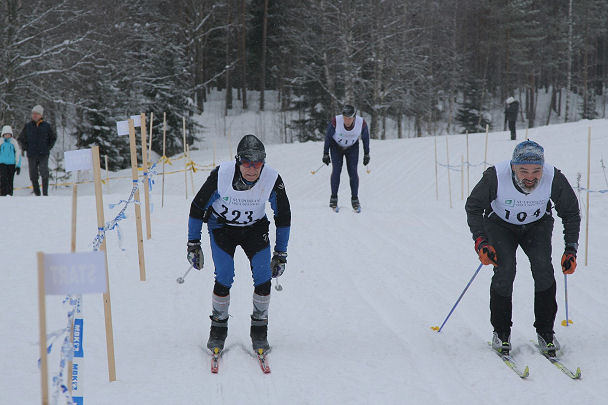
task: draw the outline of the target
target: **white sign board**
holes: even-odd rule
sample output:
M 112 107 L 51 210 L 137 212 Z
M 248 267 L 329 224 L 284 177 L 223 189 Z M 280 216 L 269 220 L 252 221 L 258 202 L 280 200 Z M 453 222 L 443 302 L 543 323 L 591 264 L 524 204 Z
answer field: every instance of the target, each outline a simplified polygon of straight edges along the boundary
M 137 128 L 137 127 L 141 127 L 141 115 L 135 115 L 130 117 L 130 119 L 132 119 L 134 123 L 134 127 Z
M 80 170 L 92 170 L 92 158 L 91 149 L 79 149 L 81 150 L 64 151 L 65 171 L 68 172 Z
M 106 283 L 105 256 L 103 251 L 96 252 L 71 253 L 63 254 L 45 254 L 44 260 L 45 282 L 45 291 L 47 295 L 69 295 L 95 293 L 106 293 Z
M 129 131 L 128 122 L 127 120 L 123 121 L 118 121 L 116 122 L 117 128 L 118 136 L 122 136 L 129 135 Z

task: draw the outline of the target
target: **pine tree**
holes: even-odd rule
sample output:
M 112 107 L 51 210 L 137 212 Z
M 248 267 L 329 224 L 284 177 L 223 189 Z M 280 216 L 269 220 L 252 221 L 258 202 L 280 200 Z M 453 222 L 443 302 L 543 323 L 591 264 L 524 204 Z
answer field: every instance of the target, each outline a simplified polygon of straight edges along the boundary
M 463 128 L 462 133 L 468 132 L 473 133 L 484 132 L 487 124 L 491 127 L 491 123 L 481 104 L 481 85 L 470 80 L 466 82 L 463 90 L 464 98 L 460 108 L 458 110 L 455 120 L 459 122 Z

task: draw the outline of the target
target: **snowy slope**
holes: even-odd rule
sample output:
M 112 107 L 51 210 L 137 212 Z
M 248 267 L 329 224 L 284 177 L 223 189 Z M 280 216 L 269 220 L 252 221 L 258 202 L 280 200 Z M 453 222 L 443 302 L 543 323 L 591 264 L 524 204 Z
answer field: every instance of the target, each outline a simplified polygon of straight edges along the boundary
M 207 268 L 190 274 L 182 286 L 174 280 L 188 268 L 184 250 L 191 190 L 185 199 L 183 173 L 167 176 L 165 208 L 160 207 L 160 178 L 153 190 L 152 239 L 145 242 L 148 281 L 139 282 L 133 208 L 121 226 L 126 251 L 120 251 L 115 232 L 107 236 L 118 382 L 108 383 L 102 301 L 100 296 L 86 296 L 85 364 L 84 377 L 88 404 L 287 404 L 421 404 L 567 403 L 604 404 L 608 393 L 605 349 L 601 345 L 608 336 L 608 299 L 604 292 L 608 282 L 606 240 L 608 205 L 606 194 L 592 193 L 589 265 L 584 267 L 584 227 L 577 272 L 568 279 L 571 328 L 558 325 L 564 317 L 562 276 L 557 272 L 559 313 L 556 331 L 564 349 L 564 361 L 583 370 L 583 380 L 572 382 L 533 350 L 533 284 L 524 254 L 519 255 L 519 272 L 515 283 L 512 342 L 515 356 L 530 367 L 530 377 L 522 382 L 486 347 L 491 335 L 489 320 L 489 267 L 482 270 L 440 335 L 429 328 L 440 324 L 478 265 L 464 212 L 459 171 L 451 172 L 453 208 L 449 207 L 446 168 L 439 169 L 439 200 L 435 199 L 434 138 L 373 141 L 369 174 L 360 166 L 362 215 L 350 211 L 347 175 L 343 172 L 339 215 L 328 210 L 330 169 L 324 167 L 314 176 L 309 172 L 320 165 L 321 143 L 267 146 L 269 164 L 281 171 L 292 205 L 293 220 L 287 269 L 281 280 L 283 292 L 273 290 L 270 315 L 271 375 L 264 375 L 248 352 L 252 286 L 248 264 L 242 250 L 237 250 L 237 277 L 233 288 L 229 336 L 219 375 L 210 375 L 208 356 L 201 347 L 208 333 L 213 275 L 207 235 L 203 234 Z M 21 190 L 16 197 L 0 199 L 3 230 L 0 237 L 1 283 L 5 290 L 0 297 L 0 355 L 5 365 L 0 372 L 0 404 L 39 403 L 35 251 L 60 252 L 69 251 L 70 190 L 58 190 L 49 198 L 34 198 Z M 591 188 L 607 189 L 599 159 L 608 146 L 608 122 L 599 120 L 531 129 L 530 137 L 544 145 L 546 158 L 575 184 L 578 172 L 586 183 L 587 126 L 593 126 Z M 95 206 L 91 185 L 81 186 L 78 211 L 78 250 L 89 250 L 95 233 Z M 508 159 L 515 144 L 505 132 L 490 134 L 488 162 Z M 59 304 L 61 297 L 48 297 L 48 331 L 63 327 L 65 316 Z M 105 206 L 128 196 L 129 180 L 112 183 L 111 194 L 104 196 Z M 465 153 L 465 137 L 449 136 L 450 163 L 458 162 Z M 469 136 L 471 163 L 483 161 L 484 135 Z M 553 264 L 558 266 L 563 247 L 560 220 L 555 221 Z M 210 164 L 214 154 L 208 144 L 192 155 L 199 164 Z M 471 167 L 470 188 L 479 180 L 483 166 Z M 445 137 L 438 137 L 438 159 L 445 164 Z M 196 189 L 205 181 L 207 171 L 195 173 Z M 234 153 L 217 146 L 217 161 Z M 106 209 L 106 220 L 114 211 Z M 50 362 L 51 373 L 58 363 Z

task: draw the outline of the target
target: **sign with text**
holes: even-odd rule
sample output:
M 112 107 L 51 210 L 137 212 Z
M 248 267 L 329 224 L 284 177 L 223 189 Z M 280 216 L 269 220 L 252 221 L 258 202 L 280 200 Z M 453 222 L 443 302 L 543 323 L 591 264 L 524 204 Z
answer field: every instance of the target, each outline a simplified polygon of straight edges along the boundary
M 137 127 L 141 127 L 141 115 L 134 115 L 129 118 L 132 119 L 134 123 L 134 127 L 137 128 Z
M 92 170 L 92 158 L 91 149 L 79 149 L 81 150 L 64 151 L 65 171 L 68 172 L 80 170 Z
M 122 136 L 129 135 L 128 121 L 126 120 L 124 121 L 117 121 L 116 123 L 118 136 Z
M 60 254 L 45 254 L 44 259 L 45 294 L 49 295 L 69 295 L 95 293 L 106 293 L 106 283 L 105 256 L 103 251 L 96 252 L 91 252 Z

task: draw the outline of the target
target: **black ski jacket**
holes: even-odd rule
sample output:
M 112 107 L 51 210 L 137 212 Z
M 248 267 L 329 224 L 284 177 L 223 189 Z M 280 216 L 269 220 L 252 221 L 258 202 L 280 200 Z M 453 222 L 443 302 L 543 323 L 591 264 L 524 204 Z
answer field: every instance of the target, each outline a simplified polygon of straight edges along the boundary
M 551 191 L 551 196 L 546 208 L 547 215 L 552 215 L 552 200 L 557 213 L 562 220 L 564 231 L 564 241 L 567 246 L 575 246 L 578 242 L 581 222 L 578 201 L 575 193 L 565 176 L 555 167 Z M 491 166 L 484 172 L 482 178 L 473 189 L 465 204 L 465 208 L 467 215 L 467 221 L 474 240 L 480 237 L 487 238 L 483 225 L 483 220 L 492 214 L 491 202 L 496 199 L 498 182 L 495 166 Z M 493 222 L 501 222 L 508 227 L 524 227 L 529 225 L 516 225 L 508 223 L 494 214 Z

